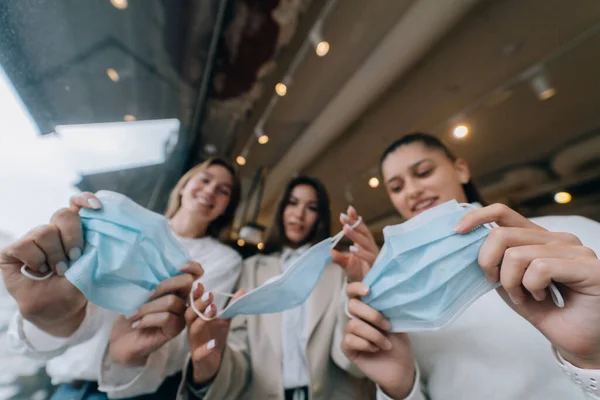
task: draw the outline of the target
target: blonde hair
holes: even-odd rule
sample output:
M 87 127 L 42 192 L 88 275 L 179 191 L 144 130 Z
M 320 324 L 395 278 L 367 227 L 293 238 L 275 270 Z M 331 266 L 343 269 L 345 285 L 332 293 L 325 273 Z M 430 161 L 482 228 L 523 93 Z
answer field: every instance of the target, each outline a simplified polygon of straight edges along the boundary
M 214 237 L 219 237 L 223 230 L 231 225 L 236 210 L 240 200 L 241 192 L 239 179 L 235 170 L 231 164 L 225 160 L 220 158 L 210 158 L 202 163 L 193 167 L 184 174 L 179 180 L 171 192 L 169 198 L 165 215 L 167 219 L 171 219 L 178 212 L 181 207 L 182 192 L 190 180 L 200 172 L 212 165 L 220 165 L 229 171 L 232 177 L 232 185 L 229 203 L 224 213 L 210 223 L 207 230 L 207 234 Z

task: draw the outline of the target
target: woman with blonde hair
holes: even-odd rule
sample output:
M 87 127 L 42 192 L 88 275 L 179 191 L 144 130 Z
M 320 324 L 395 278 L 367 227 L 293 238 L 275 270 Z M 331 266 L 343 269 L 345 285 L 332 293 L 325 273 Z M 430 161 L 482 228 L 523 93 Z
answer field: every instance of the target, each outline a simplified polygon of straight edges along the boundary
M 83 193 L 71 199 L 71 208 L 58 211 L 49 225 L 30 233 L 0 254 L 0 265 L 9 290 L 19 305 L 21 312 L 16 314 L 10 329 L 12 348 L 31 356 L 48 360 L 47 369 L 54 384 L 61 384 L 53 399 L 58 400 L 66 398 L 97 399 L 106 398 L 105 391 L 113 398 L 121 398 L 156 392 L 164 381 L 155 379 L 156 375 L 169 376 L 179 372 L 188 351 L 185 335 L 180 335 L 185 326 L 186 297 L 194 280 L 200 277 L 203 284 L 212 290 L 229 292 L 235 287 L 241 270 L 241 257 L 232 249 L 217 240 L 231 224 L 240 198 L 240 184 L 235 170 L 226 160 L 213 158 L 187 171 L 179 181 L 171 193 L 166 213 L 173 235 L 189 252 L 191 260 L 183 274 L 162 282 L 157 288 L 154 296 L 133 315 L 122 316 L 89 303 L 82 294 L 63 277 L 70 263 L 78 259 L 82 252 L 84 243 L 78 211 L 82 208 L 99 209 L 102 205 L 97 197 L 90 193 Z M 47 265 L 55 274 L 40 285 L 21 279 L 11 279 L 25 263 L 35 272 Z M 172 349 L 179 350 L 181 357 L 171 353 L 169 364 L 164 352 L 168 341 L 173 341 Z M 38 254 L 40 249 L 49 259 L 24 262 L 32 254 Z M 61 308 L 60 319 L 51 310 Z M 40 291 L 52 291 L 52 296 L 41 295 Z M 131 382 L 143 383 L 134 387 Z M 160 393 L 169 393 L 162 387 Z M 124 357 L 112 357 L 122 353 Z

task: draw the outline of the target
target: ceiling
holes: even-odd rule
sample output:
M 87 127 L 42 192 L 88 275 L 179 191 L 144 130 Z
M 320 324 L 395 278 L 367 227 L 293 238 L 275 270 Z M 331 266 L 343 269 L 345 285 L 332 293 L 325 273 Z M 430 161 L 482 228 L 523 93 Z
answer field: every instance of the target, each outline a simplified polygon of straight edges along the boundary
M 465 13 L 404 70 L 400 71 L 362 110 L 353 109 L 347 115 L 340 107 L 332 118 L 350 121 L 343 126 L 330 123 L 316 131 L 312 129 L 366 64 L 391 31 L 406 23 L 406 15 L 417 15 L 415 9 L 428 0 L 401 1 L 383 0 L 366 2 L 356 1 L 337 2 L 331 14 L 324 22 L 324 36 L 331 44 L 331 52 L 321 59 L 311 52 L 300 63 L 286 96 L 279 100 L 266 120 L 265 131 L 270 137 L 269 144 L 252 146 L 245 169 L 249 172 L 261 165 L 272 170 L 270 189 L 283 182 L 274 178 L 290 177 L 299 172 L 315 176 L 324 182 L 330 193 L 336 215 L 351 202 L 376 229 L 399 220 L 382 188 L 372 189 L 367 184 L 369 178 L 376 175 L 380 154 L 387 145 L 405 133 L 417 130 L 432 132 L 448 142 L 453 151 L 468 160 L 475 178 L 489 201 L 503 201 L 529 215 L 576 213 L 600 220 L 600 147 L 597 138 L 600 131 L 600 80 L 596 77 L 600 66 L 600 3 L 594 0 L 504 0 L 471 2 Z M 530 84 L 532 70 L 540 66 L 558 93 L 546 101 L 539 101 Z M 554 192 L 566 189 L 575 196 L 571 204 L 558 206 L 552 199 Z M 234 155 L 239 153 L 251 134 L 256 116 L 238 137 Z M 267 188 L 261 220 L 266 221 L 277 192 Z M 467 124 L 471 132 L 465 139 L 457 140 L 450 133 L 458 122 Z M 374 85 L 378 84 L 377 70 L 368 76 Z M 579 147 L 561 157 L 561 152 L 579 143 Z M 399 41 L 396 47 L 401 54 L 407 44 Z M 316 140 L 299 145 L 311 133 Z M 272 91 L 265 90 L 262 97 L 272 98 Z M 260 115 L 262 111 L 258 106 L 253 112 Z M 319 142 L 318 137 L 328 137 L 327 141 Z M 360 102 L 360 93 L 355 93 L 355 100 Z M 566 164 L 557 165 L 554 158 Z

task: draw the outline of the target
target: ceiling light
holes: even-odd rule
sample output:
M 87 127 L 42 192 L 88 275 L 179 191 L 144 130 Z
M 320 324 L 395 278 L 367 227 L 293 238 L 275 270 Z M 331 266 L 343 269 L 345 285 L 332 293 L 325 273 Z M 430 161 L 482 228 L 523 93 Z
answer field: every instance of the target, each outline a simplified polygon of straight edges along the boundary
M 257 249 L 259 250 L 263 250 L 264 248 L 264 243 L 261 242 L 257 244 Z
M 314 27 L 309 34 L 309 39 L 311 43 L 315 49 L 316 54 L 320 57 L 324 56 L 329 53 L 330 48 L 330 44 L 323 39 L 322 32 L 322 23 L 318 22 Z
M 265 133 L 261 125 L 257 125 L 259 126 L 256 126 L 254 131 L 255 135 L 257 138 L 258 143 L 262 145 L 266 144 L 269 140 L 269 136 Z
M 554 199 L 556 203 L 561 204 L 566 204 L 570 202 L 571 202 L 572 198 L 571 194 L 567 192 L 559 192 L 554 195 Z
M 463 125 L 459 125 L 455 127 L 453 131 L 453 136 L 456 138 L 461 139 L 467 136 L 469 132 L 469 130 L 467 126 Z
M 245 165 L 246 163 L 246 158 L 241 155 L 236 158 L 236 162 L 241 166 Z
M 368 182 L 369 186 L 373 188 L 377 188 L 379 186 L 380 182 L 378 178 L 376 177 L 371 177 Z
M 136 121 L 136 117 L 132 115 L 128 114 L 124 116 L 124 121 L 129 122 L 131 122 Z
M 257 139 L 258 141 L 258 143 L 262 145 L 268 143 L 269 139 L 270 138 L 266 135 L 262 135 Z
M 111 3 L 115 8 L 120 9 L 124 9 L 128 7 L 128 0 L 110 0 Z
M 286 95 L 287 93 L 287 85 L 281 82 L 280 82 L 276 84 L 275 89 L 276 93 L 280 96 L 282 97 Z
M 329 43 L 326 41 L 322 41 L 317 44 L 315 51 L 318 56 L 321 57 L 325 56 L 329 51 L 330 47 Z
M 245 246 L 245 240 L 243 239 L 238 239 L 237 243 L 239 247 L 241 247 Z
M 543 101 L 549 99 L 555 95 L 557 91 L 551 84 L 548 78 L 544 72 L 540 72 L 531 79 L 530 83 L 537 96 L 539 100 Z

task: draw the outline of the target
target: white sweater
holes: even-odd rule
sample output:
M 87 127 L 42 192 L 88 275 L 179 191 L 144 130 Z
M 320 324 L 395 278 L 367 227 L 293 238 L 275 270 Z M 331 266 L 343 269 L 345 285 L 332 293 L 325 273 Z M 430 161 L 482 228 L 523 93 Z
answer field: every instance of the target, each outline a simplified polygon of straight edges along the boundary
M 127 397 L 126 388 L 120 386 L 118 380 L 111 384 L 103 384 L 101 377 L 103 355 L 108 344 L 112 326 L 117 314 L 89 303 L 84 321 L 78 330 L 70 338 L 56 338 L 40 330 L 16 313 L 9 328 L 9 345 L 12 351 L 38 359 L 47 360 L 46 369 L 54 385 L 80 380 L 100 381 L 100 390 L 106 391 L 110 397 Z M 234 289 L 241 271 L 241 257 L 231 248 L 210 237 L 194 239 L 176 237 L 190 253 L 191 259 L 201 264 L 205 272 L 201 280 L 204 286 L 213 290 L 229 292 Z M 173 347 L 181 355 L 176 363 L 167 363 L 167 359 L 159 350 L 149 357 L 148 365 L 168 376 L 177 372 L 181 369 L 188 351 L 188 345 L 184 331 L 174 341 L 178 344 Z M 157 382 L 151 381 L 146 384 L 147 393 L 153 392 L 160 386 L 161 381 Z M 144 368 L 131 368 L 129 379 L 146 373 Z M 178 359 L 177 355 L 170 358 Z M 216 301 L 226 301 L 217 298 Z
M 511 309 L 500 297 L 495 290 L 480 298 L 450 325 L 441 331 L 410 334 L 413 351 L 418 365 L 420 380 L 406 400 L 423 400 L 427 397 L 432 400 L 571 400 L 587 399 L 586 394 L 563 373 L 553 354 L 550 342 L 535 328 Z M 600 254 L 600 223 L 581 217 L 570 216 L 566 217 L 544 217 L 531 220 L 551 231 L 572 233 L 579 237 L 583 244 Z M 378 400 L 389 400 L 387 396 L 379 390 Z

